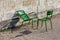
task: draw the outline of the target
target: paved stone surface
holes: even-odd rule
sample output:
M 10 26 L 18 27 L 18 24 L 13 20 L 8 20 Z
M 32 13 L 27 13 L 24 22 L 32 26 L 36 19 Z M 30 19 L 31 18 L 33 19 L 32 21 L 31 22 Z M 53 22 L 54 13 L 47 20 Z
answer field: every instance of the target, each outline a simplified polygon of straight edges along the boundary
M 39 30 L 30 28 L 31 26 L 32 25 L 28 26 L 30 25 L 23 26 L 22 28 L 17 28 L 13 30 L 13 33 L 10 32 L 12 31 L 0 32 L 0 40 L 60 40 L 60 15 L 57 15 L 52 18 L 53 25 L 53 29 L 51 31 L 49 24 L 48 25 L 48 32 L 46 32 L 44 26 L 43 27 L 38 29 Z M 25 27 L 28 27 L 29 26 L 29 30 Z M 34 24 L 34 26 L 35 26 L 35 25 Z M 39 27 L 40 27 L 40 26 L 39 25 Z M 28 31 L 27 32 L 27 30 L 28 30 Z

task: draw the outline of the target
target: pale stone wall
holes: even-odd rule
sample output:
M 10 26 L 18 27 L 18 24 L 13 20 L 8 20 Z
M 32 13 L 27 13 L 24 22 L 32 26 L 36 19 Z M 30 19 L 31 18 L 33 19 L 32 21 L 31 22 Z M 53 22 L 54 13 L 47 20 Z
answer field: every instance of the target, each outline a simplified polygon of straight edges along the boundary
M 22 9 L 26 11 L 28 13 L 30 13 L 32 11 L 37 12 L 37 5 L 39 1 L 38 11 L 40 12 L 43 11 L 47 9 L 51 9 L 60 8 L 60 0 L 38 0 L 40 1 L 36 0 L 0 0 L 0 21 L 11 19 L 12 19 L 13 15 L 14 15 L 16 10 Z M 60 10 L 58 11 L 59 13 L 60 11 Z M 56 12 L 53 13 L 56 14 Z
M 11 19 L 13 16 L 16 10 L 22 9 L 26 11 L 27 13 L 31 11 L 36 11 L 36 7 L 37 3 L 36 4 L 37 0 L 0 0 L 0 21 L 3 20 Z

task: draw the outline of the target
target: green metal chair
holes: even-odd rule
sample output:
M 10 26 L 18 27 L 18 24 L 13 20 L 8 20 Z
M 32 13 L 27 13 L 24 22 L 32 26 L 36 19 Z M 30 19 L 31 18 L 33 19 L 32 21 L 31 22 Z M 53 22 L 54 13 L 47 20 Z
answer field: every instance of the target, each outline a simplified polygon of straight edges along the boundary
M 47 13 L 47 17 L 41 18 L 41 19 L 39 17 L 38 21 L 39 22 L 39 20 L 41 20 L 41 27 L 43 26 L 43 20 L 45 22 L 46 32 L 47 30 L 47 25 L 46 21 L 49 20 L 50 20 L 51 26 L 51 30 L 52 28 L 52 24 L 51 17 L 52 19 L 53 10 L 48 10 Z M 39 24 L 39 23 L 38 23 L 38 24 Z
M 33 27 L 33 20 L 34 22 L 36 18 L 31 18 L 26 14 L 24 10 L 18 10 L 17 13 L 22 20 L 23 18 L 22 26 L 24 22 L 29 21 L 29 24 L 32 19 L 32 29 Z

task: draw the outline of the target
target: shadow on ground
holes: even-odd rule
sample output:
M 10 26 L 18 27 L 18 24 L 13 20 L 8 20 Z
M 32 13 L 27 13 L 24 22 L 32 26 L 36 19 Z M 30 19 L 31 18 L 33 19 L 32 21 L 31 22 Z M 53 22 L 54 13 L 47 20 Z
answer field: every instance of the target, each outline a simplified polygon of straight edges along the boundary
M 25 35 L 31 34 L 32 32 L 28 30 L 24 30 L 26 31 L 20 32 L 21 34 L 14 37 L 19 37 Z

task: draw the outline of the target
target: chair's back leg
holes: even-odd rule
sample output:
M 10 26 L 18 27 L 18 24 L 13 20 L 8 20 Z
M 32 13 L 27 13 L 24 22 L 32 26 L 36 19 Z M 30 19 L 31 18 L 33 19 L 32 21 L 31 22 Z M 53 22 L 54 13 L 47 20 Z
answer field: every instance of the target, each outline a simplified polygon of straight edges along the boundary
M 37 20 L 37 30 L 39 25 L 39 20 Z
M 33 19 L 32 21 L 32 29 L 33 27 Z
M 50 18 L 51 29 L 52 29 L 52 20 Z
M 41 29 L 43 25 L 43 21 L 41 21 Z
M 47 33 L 47 24 L 45 20 L 45 23 L 46 31 Z

